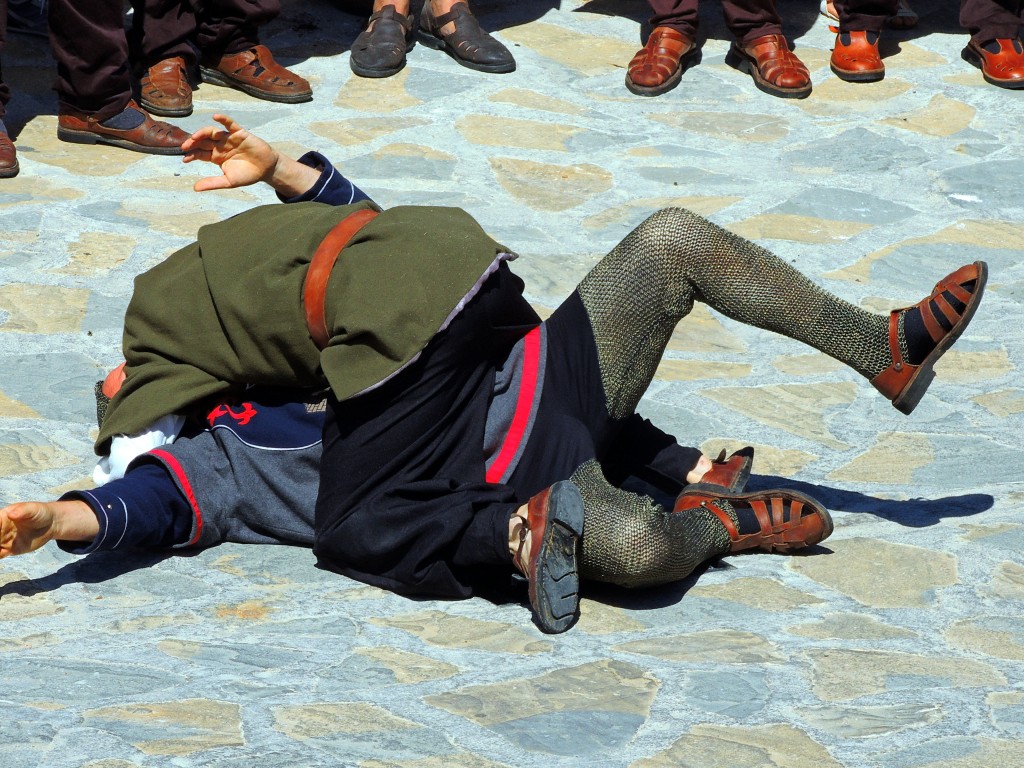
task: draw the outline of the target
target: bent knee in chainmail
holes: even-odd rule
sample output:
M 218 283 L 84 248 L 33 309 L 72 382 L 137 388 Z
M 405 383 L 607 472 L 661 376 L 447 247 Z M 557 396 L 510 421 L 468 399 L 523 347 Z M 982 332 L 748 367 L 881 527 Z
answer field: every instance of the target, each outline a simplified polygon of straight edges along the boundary
M 570 479 L 579 489 L 584 500 L 585 522 L 579 565 L 581 578 L 629 587 L 650 586 L 669 583 L 686 577 L 703 561 L 728 550 L 730 541 L 728 532 L 717 518 L 703 509 L 676 515 L 657 504 L 649 497 L 628 492 L 610 485 L 605 478 L 598 462 L 592 460 L 580 466 Z

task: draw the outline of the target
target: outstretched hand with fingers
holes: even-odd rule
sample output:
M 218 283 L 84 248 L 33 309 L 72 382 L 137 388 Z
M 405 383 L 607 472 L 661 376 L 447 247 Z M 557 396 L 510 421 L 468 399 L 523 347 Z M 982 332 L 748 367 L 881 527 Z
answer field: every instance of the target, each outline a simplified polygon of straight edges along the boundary
M 49 505 L 37 502 L 22 502 L 0 509 L 0 558 L 28 553 L 37 550 L 53 538 L 54 516 Z
M 281 156 L 271 145 L 249 132 L 229 116 L 216 113 L 212 118 L 222 125 L 223 129 L 213 126 L 203 127 L 193 134 L 181 145 L 186 154 L 182 160 L 187 163 L 197 159 L 219 165 L 224 175 L 200 178 L 194 185 L 194 191 L 202 191 L 237 188 L 272 179 Z

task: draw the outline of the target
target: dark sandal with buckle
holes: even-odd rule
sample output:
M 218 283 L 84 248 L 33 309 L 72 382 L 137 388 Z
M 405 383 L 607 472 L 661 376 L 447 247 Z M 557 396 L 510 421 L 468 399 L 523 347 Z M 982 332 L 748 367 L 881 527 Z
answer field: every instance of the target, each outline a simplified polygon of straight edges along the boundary
M 975 314 L 984 292 L 988 272 L 986 262 L 978 261 L 962 267 L 939 281 L 929 296 L 914 306 L 891 311 L 889 321 L 889 343 L 892 365 L 871 380 L 871 384 L 886 397 L 904 414 L 910 414 L 918 404 L 934 377 L 933 365 L 960 336 Z M 935 346 L 919 364 L 912 364 L 904 360 L 899 341 L 900 314 L 913 309 L 919 310 L 922 321 Z M 955 308 L 944 294 L 948 294 L 962 306 L 962 311 Z M 963 285 L 974 283 L 973 291 L 966 290 Z M 942 314 L 941 319 L 935 315 L 936 310 Z
M 410 17 L 397 12 L 395 6 L 387 5 L 369 17 L 367 27 L 356 39 L 351 47 L 350 68 L 356 75 L 369 78 L 382 78 L 391 76 L 402 70 L 406 64 L 406 53 L 414 47 L 413 21 Z
M 430 0 L 425 0 L 420 17 L 420 22 L 417 35 L 420 42 L 428 47 L 445 52 L 462 65 L 468 68 L 489 73 L 510 73 L 516 69 L 516 63 L 511 53 L 505 46 L 482 29 L 466 3 L 456 2 L 450 11 L 437 17 L 432 16 Z M 454 31 L 444 35 L 440 30 L 450 23 L 455 25 Z

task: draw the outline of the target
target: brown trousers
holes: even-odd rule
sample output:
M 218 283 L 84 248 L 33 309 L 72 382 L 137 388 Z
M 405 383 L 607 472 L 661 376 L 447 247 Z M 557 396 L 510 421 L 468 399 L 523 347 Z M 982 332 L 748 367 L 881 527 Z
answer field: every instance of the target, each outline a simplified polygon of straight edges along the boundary
M 107 119 L 123 110 L 132 95 L 132 63 L 142 70 L 166 58 L 182 56 L 190 66 L 196 62 L 195 45 L 206 57 L 217 58 L 224 53 L 236 53 L 258 43 L 257 28 L 276 16 L 280 9 L 279 0 L 139 0 L 132 0 L 134 19 L 131 35 L 125 33 L 122 0 L 49 0 L 50 39 L 58 70 L 55 88 L 62 105 Z
M 740 44 L 745 44 L 759 37 L 770 34 L 782 34 L 782 22 L 776 10 L 775 0 L 721 0 L 723 15 L 727 26 Z M 671 27 L 692 38 L 696 37 L 698 25 L 698 0 L 648 0 L 655 14 L 651 19 L 651 27 L 664 26 Z
M 1024 4 L 1021 0 L 961 0 L 960 23 L 970 33 L 973 40 L 980 44 L 999 38 L 1016 38 L 1019 34 Z M 896 13 L 897 0 L 834 0 L 841 27 L 844 31 L 864 30 L 880 32 L 884 26 L 886 18 Z
M 0 120 L 3 119 L 6 113 L 6 105 L 10 99 L 10 90 L 3 80 L 2 71 L 2 61 L 0 61 Z M 0 0 L 0 55 L 2 53 L 6 36 L 7 16 L 7 5 L 6 0 Z

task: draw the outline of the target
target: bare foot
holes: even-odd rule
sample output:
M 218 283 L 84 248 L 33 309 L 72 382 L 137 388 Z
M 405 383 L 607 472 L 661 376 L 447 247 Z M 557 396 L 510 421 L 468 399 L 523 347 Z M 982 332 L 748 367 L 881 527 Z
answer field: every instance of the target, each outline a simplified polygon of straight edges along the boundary
M 510 516 L 509 523 L 509 550 L 514 564 L 522 571 L 521 564 L 529 563 L 531 537 L 528 522 L 528 510 L 527 505 L 523 505 Z
M 51 502 L 21 502 L 0 509 L 0 558 L 28 553 L 37 550 L 51 540 L 90 541 L 99 533 L 99 524 L 89 506 L 80 500 Z
M 712 467 L 712 460 L 703 454 L 693 469 L 687 473 L 686 478 L 688 484 L 699 483 L 704 476 Z

